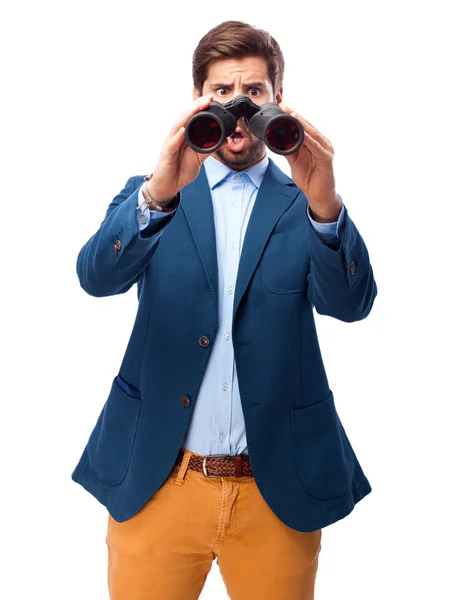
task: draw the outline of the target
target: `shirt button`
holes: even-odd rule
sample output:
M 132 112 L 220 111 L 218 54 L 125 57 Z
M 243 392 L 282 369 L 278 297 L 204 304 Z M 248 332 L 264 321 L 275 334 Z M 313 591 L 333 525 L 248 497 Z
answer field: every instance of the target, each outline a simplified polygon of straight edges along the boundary
M 239 203 L 240 202 L 237 201 L 233 202 L 233 206 L 236 207 L 240 206 L 239 205 Z
M 143 214 L 140 218 L 140 222 L 143 224 L 146 224 L 147 223 L 147 219 Z
M 239 180 L 240 179 L 240 175 L 238 174 L 236 174 L 235 177 L 236 180 Z
M 226 341 L 227 340 L 230 340 L 231 338 L 230 332 L 229 334 L 228 332 L 225 336 Z
M 230 249 L 233 250 L 236 248 L 236 244 L 235 243 L 231 243 L 230 245 Z
M 199 339 L 199 343 L 201 347 L 205 347 L 209 346 L 210 342 L 209 338 L 206 336 L 201 336 Z
M 231 287 L 229 287 L 227 291 L 228 291 L 229 294 L 233 294 L 233 288 Z
M 188 396 L 183 396 L 181 399 L 181 404 L 186 407 L 188 407 L 190 404 L 190 400 Z
M 228 384 L 227 383 L 223 383 L 222 388 L 225 392 L 228 388 Z
M 224 435 L 220 435 L 219 437 L 220 441 L 224 441 L 225 440 L 225 436 Z

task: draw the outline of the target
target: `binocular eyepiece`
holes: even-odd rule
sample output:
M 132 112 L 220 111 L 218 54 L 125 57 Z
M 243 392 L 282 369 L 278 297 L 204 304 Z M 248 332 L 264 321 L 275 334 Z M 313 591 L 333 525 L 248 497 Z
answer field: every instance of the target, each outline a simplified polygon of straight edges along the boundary
M 186 126 L 185 133 L 186 142 L 195 151 L 201 153 L 212 153 L 221 147 L 227 137 L 233 134 L 236 129 L 238 120 L 243 117 L 246 121 L 249 129 L 255 136 L 261 140 L 276 154 L 287 155 L 296 152 L 302 145 L 304 138 L 304 131 L 302 125 L 297 119 L 286 113 L 275 103 L 268 102 L 260 106 L 256 104 L 248 96 L 240 95 L 225 104 L 212 100 L 208 109 L 197 113 L 190 118 Z

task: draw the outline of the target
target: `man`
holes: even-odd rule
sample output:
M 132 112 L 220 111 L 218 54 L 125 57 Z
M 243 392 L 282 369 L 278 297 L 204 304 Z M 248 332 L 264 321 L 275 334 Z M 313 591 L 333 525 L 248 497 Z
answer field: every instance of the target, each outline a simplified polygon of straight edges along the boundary
M 120 369 L 72 477 L 108 508 L 108 580 L 111 600 L 197 599 L 215 557 L 231 599 L 308 600 L 313 599 L 322 528 L 345 517 L 371 489 L 339 419 L 323 365 L 312 310 L 351 323 L 369 315 L 377 290 L 366 246 L 335 188 L 332 143 L 304 118 L 282 103 L 284 62 L 277 42 L 267 33 L 242 22 L 228 21 L 212 29 L 201 40 L 193 55 L 194 100 L 168 133 L 152 176 L 132 176 L 111 203 L 102 225 L 79 252 L 77 270 L 81 286 L 92 296 L 123 294 L 137 282 L 139 303 L 135 324 Z M 185 125 L 192 115 L 208 107 L 212 99 L 225 103 L 242 93 L 259 105 L 271 100 L 300 120 L 306 133 L 302 147 L 287 158 L 293 178 L 286 176 L 266 154 L 266 145 L 252 135 L 242 118 L 235 133 L 213 155 L 195 153 L 185 142 Z

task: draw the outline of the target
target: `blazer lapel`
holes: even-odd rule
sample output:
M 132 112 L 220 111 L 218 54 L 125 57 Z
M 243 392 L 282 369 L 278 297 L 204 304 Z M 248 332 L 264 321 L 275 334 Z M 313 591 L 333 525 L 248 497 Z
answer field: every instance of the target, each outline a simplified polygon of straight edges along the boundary
M 209 186 L 203 165 L 197 178 L 183 189 L 182 194 L 181 207 L 185 215 L 195 242 L 207 278 L 211 288 L 215 304 L 218 308 L 218 272 L 216 238 L 212 200 Z
M 291 205 L 300 191 L 292 180 L 269 158 L 269 164 L 258 192 L 244 239 L 237 277 L 234 301 L 233 316 L 234 320 L 244 294 L 261 257 L 270 235 L 277 222 L 282 215 Z
M 233 314 L 234 319 L 244 294 L 258 264 L 270 235 L 280 217 L 291 205 L 300 191 L 291 179 L 269 158 L 269 164 L 257 195 L 245 236 L 239 266 L 235 291 Z M 182 192 L 181 206 L 190 228 L 214 298 L 215 306 L 218 307 L 218 271 L 216 238 L 212 199 L 205 171 L 202 165 L 198 176 L 194 181 L 186 186 Z

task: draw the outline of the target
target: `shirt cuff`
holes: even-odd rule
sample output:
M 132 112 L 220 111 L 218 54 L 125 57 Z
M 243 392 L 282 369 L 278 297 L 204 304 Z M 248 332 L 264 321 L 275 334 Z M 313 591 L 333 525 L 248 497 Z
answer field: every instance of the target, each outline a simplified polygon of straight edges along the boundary
M 342 203 L 341 211 L 337 221 L 329 223 L 320 223 L 316 221 L 312 218 L 310 214 L 308 204 L 307 207 L 307 215 L 310 222 L 315 229 L 318 233 L 321 238 L 326 242 L 338 240 L 340 239 L 340 233 L 343 230 L 344 226 L 345 208 L 341 197 L 338 193 L 337 195 L 340 199 Z
M 145 201 L 142 190 L 143 183 L 139 189 L 138 194 L 137 207 L 141 206 L 142 204 L 146 207 L 144 209 L 139 211 L 138 220 L 139 230 L 142 231 L 148 227 L 150 223 L 155 223 L 167 217 L 172 215 L 177 209 L 177 208 L 170 212 L 163 212 L 155 210 L 150 210 L 148 206 Z

